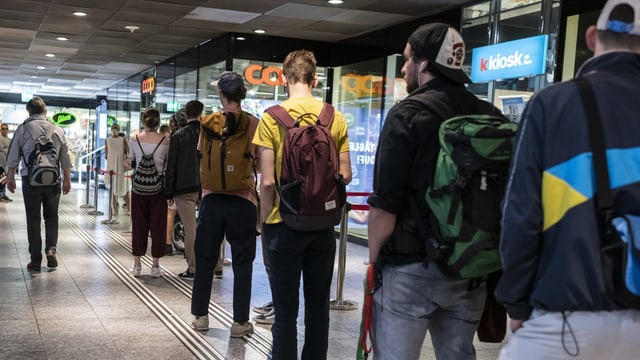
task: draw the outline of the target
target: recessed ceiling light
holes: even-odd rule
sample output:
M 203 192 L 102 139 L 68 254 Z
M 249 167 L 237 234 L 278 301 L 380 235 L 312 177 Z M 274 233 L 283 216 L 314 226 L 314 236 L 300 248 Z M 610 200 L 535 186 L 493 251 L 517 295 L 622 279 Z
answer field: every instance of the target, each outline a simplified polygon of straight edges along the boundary
M 68 39 L 68 38 L 61 36 L 60 36 L 56 38 L 56 40 L 63 41 L 67 41 Z
M 259 34 L 265 34 L 266 32 L 266 30 L 262 29 L 256 29 L 255 28 L 254 33 Z
M 328 0 L 328 3 L 331 4 L 332 4 L 336 5 L 341 4 L 345 2 L 342 0 Z
M 33 79 L 37 78 L 37 76 L 31 76 L 32 80 Z
M 37 66 L 37 69 L 42 70 L 46 69 L 46 67 L 42 66 Z
M 239 36 L 234 39 L 241 41 L 247 40 L 246 39 L 246 38 L 241 36 Z
M 73 12 L 73 15 L 81 17 L 86 16 L 87 16 L 87 13 L 85 12 L 79 11 L 75 11 L 77 12 Z
M 55 57 L 55 54 L 48 53 L 44 55 L 47 57 Z

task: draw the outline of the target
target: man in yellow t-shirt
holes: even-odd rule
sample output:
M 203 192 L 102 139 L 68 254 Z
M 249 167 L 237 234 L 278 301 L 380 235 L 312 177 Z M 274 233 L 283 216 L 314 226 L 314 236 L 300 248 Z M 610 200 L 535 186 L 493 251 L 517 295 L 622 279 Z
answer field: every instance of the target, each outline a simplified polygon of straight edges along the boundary
M 305 342 L 301 358 L 326 358 L 328 345 L 329 307 L 330 287 L 333 273 L 336 245 L 333 227 L 316 231 L 297 231 L 284 224 L 279 211 L 279 201 L 276 190 L 276 179 L 280 177 L 283 142 L 286 131 L 269 113 L 264 113 L 252 142 L 260 147 L 261 170 L 260 195 L 263 233 L 271 268 L 271 283 L 275 320 L 272 330 L 273 339 L 272 358 L 281 360 L 297 359 L 297 321 L 300 278 L 301 272 L 304 277 L 305 321 Z M 319 114 L 324 102 L 313 97 L 312 90 L 317 84 L 316 61 L 313 53 L 305 50 L 296 50 L 288 54 L 283 64 L 283 82 L 289 94 L 289 99 L 280 104 L 294 119 L 305 113 Z M 351 181 L 351 167 L 346 123 L 341 113 L 336 111 L 330 131 L 339 154 L 339 172 L 346 184 Z M 301 126 L 312 125 L 303 121 Z

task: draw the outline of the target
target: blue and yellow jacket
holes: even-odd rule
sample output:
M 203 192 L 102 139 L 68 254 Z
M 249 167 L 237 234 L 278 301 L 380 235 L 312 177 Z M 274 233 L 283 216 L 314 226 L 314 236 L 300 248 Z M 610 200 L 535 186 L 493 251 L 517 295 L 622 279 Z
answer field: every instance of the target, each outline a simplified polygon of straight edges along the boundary
M 518 133 L 503 210 L 501 251 L 504 273 L 496 292 L 498 300 L 506 305 L 511 318 L 524 320 L 528 318 L 533 308 L 555 311 L 595 311 L 616 309 L 605 293 L 601 271 L 599 241 L 594 199 L 595 185 L 591 151 L 585 114 L 576 85 L 570 81 L 545 88 L 532 98 L 524 111 Z M 640 55 L 627 52 L 611 52 L 590 59 L 579 71 L 579 75 L 587 76 L 591 81 L 602 117 L 611 185 L 617 210 L 640 212 Z

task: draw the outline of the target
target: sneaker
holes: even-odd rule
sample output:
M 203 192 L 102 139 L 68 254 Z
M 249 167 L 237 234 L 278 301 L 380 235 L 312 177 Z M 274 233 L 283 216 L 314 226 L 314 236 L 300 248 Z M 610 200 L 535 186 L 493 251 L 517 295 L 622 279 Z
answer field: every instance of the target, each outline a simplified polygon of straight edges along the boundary
M 231 327 L 230 332 L 230 337 L 232 337 L 236 338 L 251 334 L 254 330 L 253 325 L 251 322 L 247 321 L 245 323 L 241 324 L 237 322 L 234 322 Z
M 12 202 L 13 200 L 5 196 L 4 197 L 0 197 L 0 202 L 6 202 L 4 203 Z
M 268 302 L 260 306 L 254 307 L 253 310 L 255 312 L 263 315 L 268 313 L 272 311 L 273 309 L 273 302 L 271 301 Z
M 56 249 L 54 248 L 52 248 L 47 251 L 47 267 L 52 268 L 54 268 L 58 266 L 58 264 L 56 256 Z
M 131 274 L 135 277 L 139 277 L 141 274 L 141 266 L 135 266 L 128 272 Z
M 223 278 L 223 270 L 221 269 L 217 270 L 217 268 L 214 272 L 214 278 L 220 279 Z
M 32 271 L 40 271 L 41 269 L 41 265 L 39 264 L 37 264 L 32 261 L 33 262 L 28 263 L 27 266 L 27 270 Z
M 168 244 L 166 244 L 165 247 L 165 254 L 168 256 L 172 256 L 174 252 L 173 253 L 173 249 L 172 245 Z
M 254 321 L 259 324 L 268 325 L 273 325 L 275 320 L 275 313 L 273 309 L 271 311 L 265 314 L 259 315 L 255 317 Z
M 208 315 L 203 315 L 205 316 L 194 316 L 191 323 L 194 329 L 201 331 L 207 331 L 209 328 L 209 322 Z
M 180 277 L 186 280 L 193 280 L 194 278 L 194 273 L 187 270 L 177 275 Z
M 162 276 L 164 273 L 162 269 L 158 267 L 152 267 L 150 272 L 150 276 L 153 278 L 157 278 Z

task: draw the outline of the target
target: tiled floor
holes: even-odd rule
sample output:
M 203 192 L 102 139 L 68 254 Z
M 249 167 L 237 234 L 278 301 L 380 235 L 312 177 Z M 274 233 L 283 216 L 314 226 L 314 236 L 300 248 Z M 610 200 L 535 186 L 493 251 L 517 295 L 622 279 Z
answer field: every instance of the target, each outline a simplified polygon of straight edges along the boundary
M 182 256 L 163 257 L 160 262 L 167 274 L 160 278 L 149 278 L 150 257 L 143 260 L 143 275 L 136 279 L 127 274 L 131 266 L 129 220 L 123 210 L 116 219 L 120 224 L 101 224 L 108 217 L 87 214 L 93 209 L 80 208 L 85 202 L 84 186 L 74 185 L 73 191 L 61 200 L 57 269 L 48 269 L 44 260 L 41 272 L 30 273 L 25 269 L 29 260 L 24 210 L 20 188 L 12 197 L 13 203 L 0 203 L 0 337 L 0 359 L 265 359 L 271 344 L 271 335 L 268 327 L 257 325 L 254 336 L 233 340 L 229 336 L 233 275 L 230 267 L 225 267 L 223 279 L 214 281 L 209 311 L 211 329 L 207 332 L 196 332 L 190 328 L 190 304 L 191 282 L 176 277 L 187 267 Z M 329 359 L 354 359 L 361 314 L 362 282 L 367 254 L 366 247 L 348 243 L 343 299 L 358 302 L 357 310 L 347 311 L 331 310 Z M 259 305 L 271 299 L 261 256 L 260 239 L 254 266 L 252 304 Z M 478 360 L 496 359 L 500 345 L 477 343 Z M 98 208 L 107 214 L 106 191 L 100 190 L 98 196 Z M 421 359 L 434 359 L 427 338 Z M 304 331 L 300 315 L 298 339 L 302 345 Z M 333 298 L 336 293 L 334 276 Z

